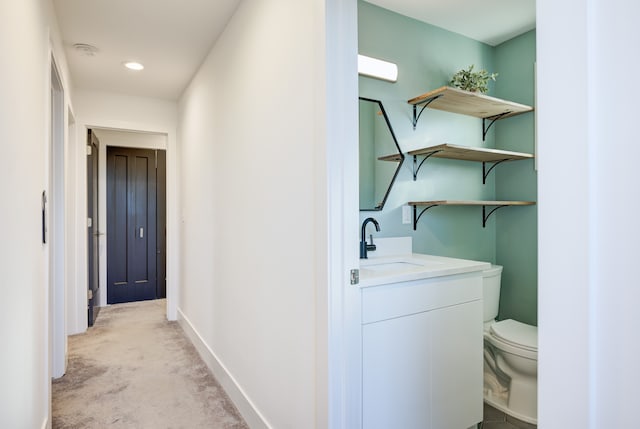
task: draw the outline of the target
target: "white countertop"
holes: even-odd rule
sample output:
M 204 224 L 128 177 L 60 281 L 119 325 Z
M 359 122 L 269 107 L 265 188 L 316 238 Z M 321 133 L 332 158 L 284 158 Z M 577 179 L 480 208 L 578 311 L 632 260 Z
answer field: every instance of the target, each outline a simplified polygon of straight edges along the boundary
M 487 262 L 476 261 L 430 255 L 411 253 L 389 255 L 360 260 L 360 287 L 365 287 L 445 276 L 481 271 L 490 268 L 491 264 Z

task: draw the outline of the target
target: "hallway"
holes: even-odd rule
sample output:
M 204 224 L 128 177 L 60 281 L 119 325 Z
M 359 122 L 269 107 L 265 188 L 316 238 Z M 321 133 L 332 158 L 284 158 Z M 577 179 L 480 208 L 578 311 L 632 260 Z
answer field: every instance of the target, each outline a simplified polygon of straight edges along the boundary
M 69 357 L 66 375 L 52 383 L 53 428 L 210 428 L 241 429 L 247 427 L 234 406 L 199 356 L 177 323 L 167 321 L 165 317 L 166 300 L 155 300 L 109 306 L 100 311 L 95 326 L 83 334 L 69 337 Z

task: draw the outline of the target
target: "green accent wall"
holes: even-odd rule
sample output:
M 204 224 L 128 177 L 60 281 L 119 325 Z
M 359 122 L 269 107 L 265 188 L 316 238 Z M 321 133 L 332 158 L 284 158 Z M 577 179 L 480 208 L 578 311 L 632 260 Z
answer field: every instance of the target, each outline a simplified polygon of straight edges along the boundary
M 399 71 L 398 82 L 392 83 L 364 77 L 359 77 L 359 95 L 382 101 L 403 152 L 444 143 L 468 146 L 529 151 L 533 140 L 533 114 L 525 114 L 522 118 L 511 118 L 501 122 L 516 121 L 518 125 L 507 127 L 499 123 L 489 131 L 486 141 L 482 142 L 482 121 L 476 118 L 426 108 L 414 131 L 412 124 L 412 108 L 406 100 L 447 84 L 455 72 L 470 65 L 500 74 L 496 83 L 490 83 L 489 95 L 510 98 L 510 94 L 520 97 L 519 91 L 533 93 L 533 81 L 520 76 L 520 67 L 531 67 L 531 58 L 535 58 L 535 47 L 527 44 L 536 39 L 533 32 L 520 37 L 527 48 L 508 42 L 495 48 L 452 32 L 395 13 L 359 0 L 358 5 L 359 53 L 397 63 Z M 482 210 L 478 207 L 434 207 L 425 212 L 414 232 L 411 224 L 402 224 L 402 206 L 409 201 L 451 199 L 485 199 L 508 198 L 513 193 L 515 199 L 536 199 L 535 177 L 510 170 L 506 173 L 501 170 L 517 166 L 500 165 L 482 185 L 482 163 L 431 158 L 424 163 L 415 182 L 412 176 L 413 157 L 407 155 L 383 210 L 374 212 L 360 211 L 360 222 L 369 216 L 375 217 L 381 225 L 381 232 L 369 231 L 376 237 L 412 236 L 413 252 L 485 261 L 504 264 L 507 278 L 501 303 L 501 315 L 530 323 L 536 322 L 536 209 L 529 207 L 504 208 L 492 215 L 486 227 L 482 227 Z M 518 136 L 528 132 L 528 138 L 511 142 L 513 134 Z M 531 171 L 533 163 L 525 161 L 519 167 Z M 514 98 L 514 101 L 532 104 L 532 99 Z M 526 276 L 527 281 L 517 281 L 520 275 Z M 520 243 L 523 235 L 527 237 L 526 244 Z M 521 182 L 524 186 L 523 192 L 518 192 Z M 527 60 L 529 65 L 519 65 Z
M 496 221 L 496 262 L 504 267 L 503 271 L 500 307 L 500 319 L 513 318 L 529 324 L 537 325 L 537 206 L 519 208 L 503 209 Z M 532 106 L 535 104 L 535 30 L 522 35 L 503 43 L 495 48 L 495 65 L 500 74 L 499 83 L 496 87 L 496 96 Z M 517 199 L 537 201 L 537 176 L 534 159 L 503 164 L 496 168 L 496 195 L 498 199 Z M 528 113 L 496 123 L 496 148 L 531 153 L 535 153 L 535 113 Z

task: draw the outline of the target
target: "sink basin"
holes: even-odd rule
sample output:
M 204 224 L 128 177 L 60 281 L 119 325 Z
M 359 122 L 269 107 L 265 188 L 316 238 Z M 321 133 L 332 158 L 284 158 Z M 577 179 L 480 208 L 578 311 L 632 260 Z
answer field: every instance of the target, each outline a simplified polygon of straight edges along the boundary
M 402 257 L 381 258 L 377 259 L 375 258 L 361 261 L 361 267 L 362 269 L 371 271 L 378 275 L 394 272 L 402 272 L 400 271 L 413 272 L 420 270 L 431 269 L 441 267 L 443 263 L 441 261 L 418 258 L 410 256 L 406 256 Z
M 401 262 L 383 262 L 363 265 L 362 268 L 374 271 L 382 271 L 401 270 L 405 270 L 415 268 L 421 268 L 425 265 L 416 263 L 400 261 Z
M 408 282 L 481 271 L 490 267 L 488 262 L 473 261 L 441 256 L 412 253 L 412 242 L 411 237 L 379 237 L 377 241 L 377 250 L 370 253 L 368 259 L 359 259 L 359 287 L 364 288 L 403 282 Z

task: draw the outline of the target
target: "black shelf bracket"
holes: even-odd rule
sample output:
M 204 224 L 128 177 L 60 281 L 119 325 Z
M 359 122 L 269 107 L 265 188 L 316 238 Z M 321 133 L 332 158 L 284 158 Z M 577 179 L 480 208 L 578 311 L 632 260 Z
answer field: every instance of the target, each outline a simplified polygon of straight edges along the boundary
M 494 206 L 488 205 L 482 205 L 482 225 L 485 229 L 488 220 L 491 215 L 499 209 L 504 207 L 508 207 L 511 205 L 505 204 L 501 205 Z M 413 231 L 417 230 L 417 225 L 419 220 L 425 212 L 431 208 L 441 205 L 442 204 L 432 204 L 427 206 L 418 213 L 417 205 L 413 205 Z M 493 207 L 492 209 L 488 209 L 487 207 Z
M 512 113 L 511 111 L 508 111 L 488 118 L 483 118 L 482 124 L 483 128 L 483 142 L 485 141 L 487 133 L 493 124 L 498 120 Z M 490 121 L 489 125 L 487 127 L 486 122 L 486 121 Z
M 413 225 L 413 231 L 417 230 L 417 224 L 421 216 L 430 208 L 438 206 L 438 204 L 434 204 L 428 206 L 421 210 L 421 211 L 418 215 L 417 212 L 417 206 L 413 204 L 413 220 L 414 218 Z
M 444 95 L 440 94 L 428 99 L 421 103 L 418 104 L 420 104 L 424 103 L 419 113 L 417 111 L 417 104 L 413 104 L 413 120 L 412 118 L 413 130 L 415 131 L 418 121 L 423 112 L 428 106 L 431 103 Z
M 500 205 L 495 207 L 487 213 L 486 212 L 486 205 L 483 205 L 483 228 L 485 228 L 486 227 L 486 223 L 489 217 L 496 211 L 501 208 L 506 207 L 508 206 L 506 205 Z
M 437 150 L 425 154 L 425 158 L 421 161 L 419 165 L 417 163 L 417 155 L 413 155 L 413 180 L 416 181 L 418 172 L 426 160 L 432 156 L 438 153 L 444 151 L 442 150 Z
M 483 185 L 486 184 L 486 179 L 491 171 L 498 165 L 502 163 L 511 160 L 509 159 L 505 159 L 494 162 L 487 170 L 486 165 L 489 162 L 484 162 L 482 163 L 483 173 Z

